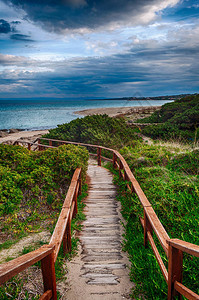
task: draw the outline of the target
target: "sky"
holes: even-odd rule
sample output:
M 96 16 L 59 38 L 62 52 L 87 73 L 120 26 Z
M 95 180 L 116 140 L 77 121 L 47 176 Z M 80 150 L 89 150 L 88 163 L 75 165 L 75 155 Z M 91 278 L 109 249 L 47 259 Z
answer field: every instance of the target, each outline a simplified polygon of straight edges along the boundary
M 0 0 L 0 99 L 7 98 L 36 98 L 34 97 L 79 99 L 86 98 L 107 98 L 137 96 L 151 96 L 168 95 L 199 92 L 199 0 L 67 0 Z

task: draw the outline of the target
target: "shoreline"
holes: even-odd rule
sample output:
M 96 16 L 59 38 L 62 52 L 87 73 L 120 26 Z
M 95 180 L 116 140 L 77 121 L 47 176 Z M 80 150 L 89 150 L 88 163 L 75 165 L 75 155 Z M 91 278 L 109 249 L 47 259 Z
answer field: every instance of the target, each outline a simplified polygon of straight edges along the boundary
M 131 120 L 134 120 L 145 117 L 152 114 L 154 111 L 158 110 L 162 107 L 160 106 L 135 106 L 131 107 L 106 107 L 86 109 L 78 111 L 76 111 L 72 112 L 76 115 L 82 116 L 88 116 L 100 114 L 106 114 L 110 117 L 124 117 L 124 116 Z M 17 132 L 13 133 L 9 133 L 8 135 L 1 137 L 0 138 L 0 143 L 7 143 L 11 144 L 17 140 L 18 139 L 25 139 L 31 141 L 32 141 L 41 136 L 49 132 L 48 128 L 41 130 L 21 130 Z
M 150 114 L 157 110 L 158 110 L 162 107 L 160 106 L 135 106 L 131 107 L 108 107 L 89 109 L 83 109 L 85 110 L 75 111 L 74 114 L 75 114 L 83 116 L 88 116 L 100 114 L 106 114 L 111 117 L 125 116 L 132 115 L 136 114 L 135 115 L 139 116 L 139 114 Z
M 12 143 L 19 139 L 29 139 L 29 140 L 33 139 L 33 140 L 49 132 L 49 130 L 34 130 L 30 131 L 20 131 L 15 133 L 11 133 L 4 137 L 0 137 L 0 143 L 8 142 Z

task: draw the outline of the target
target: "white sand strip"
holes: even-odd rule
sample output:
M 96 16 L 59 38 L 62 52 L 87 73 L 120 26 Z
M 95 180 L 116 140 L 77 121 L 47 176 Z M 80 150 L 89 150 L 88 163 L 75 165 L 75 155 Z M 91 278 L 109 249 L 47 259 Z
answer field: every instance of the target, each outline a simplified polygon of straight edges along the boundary
M 9 134 L 9 135 L 5 137 L 1 137 L 0 139 L 0 143 L 7 142 L 7 141 L 11 141 L 13 142 L 17 140 L 17 139 L 24 138 L 30 138 L 35 137 L 35 139 L 36 139 L 38 135 L 43 135 L 48 133 L 50 131 L 46 130 L 36 130 L 34 131 L 20 131 L 16 133 Z

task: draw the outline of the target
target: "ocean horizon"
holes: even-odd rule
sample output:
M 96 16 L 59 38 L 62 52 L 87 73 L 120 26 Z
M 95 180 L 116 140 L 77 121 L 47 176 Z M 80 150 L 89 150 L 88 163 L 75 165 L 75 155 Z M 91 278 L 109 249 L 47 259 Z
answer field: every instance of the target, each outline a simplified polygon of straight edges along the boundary
M 55 128 L 57 125 L 70 122 L 71 120 L 84 116 L 81 116 L 74 113 L 81 110 L 88 109 L 111 107 L 120 107 L 153 106 L 158 106 L 173 101 L 169 100 L 120 100 L 116 99 L 108 100 L 103 100 L 99 99 L 93 100 L 77 100 L 55 99 L 33 99 L 28 100 L 12 99 L 0 100 L 0 130 L 6 129 L 15 128 L 23 130 L 39 130 Z

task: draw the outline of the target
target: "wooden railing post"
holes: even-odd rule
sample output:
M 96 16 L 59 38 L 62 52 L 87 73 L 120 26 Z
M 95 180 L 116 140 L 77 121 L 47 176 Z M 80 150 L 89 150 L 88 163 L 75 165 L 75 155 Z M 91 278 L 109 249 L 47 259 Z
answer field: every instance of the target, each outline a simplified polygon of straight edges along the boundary
M 55 271 L 54 258 L 54 251 L 47 256 L 41 260 L 41 265 L 43 280 L 44 288 L 44 292 L 51 290 L 52 292 L 52 300 L 57 300 L 56 283 Z
M 41 147 L 42 146 L 38 145 L 38 150 L 41 151 Z M 40 144 L 40 139 L 38 139 L 38 144 Z
M 113 153 L 113 168 L 116 168 L 116 165 L 117 157 L 115 153 Z
M 31 150 L 31 145 L 32 144 L 28 143 L 28 150 Z
M 79 184 L 78 196 L 82 194 L 82 172 L 80 172 L 79 179 L 78 178 Z
M 120 178 L 122 178 L 122 174 L 121 170 L 123 169 L 123 166 L 121 161 L 119 161 L 119 174 Z
M 70 252 L 72 247 L 71 242 L 71 220 L 70 215 L 68 221 L 66 228 L 63 239 L 63 251 L 64 255 L 68 252 Z
M 183 260 L 183 253 L 181 250 L 177 249 L 171 245 L 169 244 L 169 240 L 168 242 L 169 246 L 168 266 L 168 300 L 172 300 L 174 296 L 178 295 L 178 299 L 182 299 L 182 296 L 178 293 L 175 290 L 174 285 L 175 281 L 182 282 L 182 278 Z
M 149 221 L 146 213 L 144 209 L 144 245 L 146 249 L 148 247 L 147 238 L 147 232 L 149 231 L 151 234 L 152 236 L 153 231 L 152 227 Z
M 52 142 L 53 141 L 49 140 L 49 146 L 52 146 Z
M 101 166 L 101 148 L 98 147 L 97 150 L 97 154 L 98 166 Z
M 77 200 L 77 196 L 78 192 L 77 191 L 77 187 L 74 194 L 74 199 L 73 200 L 75 203 L 73 217 L 75 217 L 76 216 L 78 211 Z
M 126 182 L 127 181 L 129 181 L 128 175 L 127 174 L 125 170 L 124 169 L 124 174 Z

